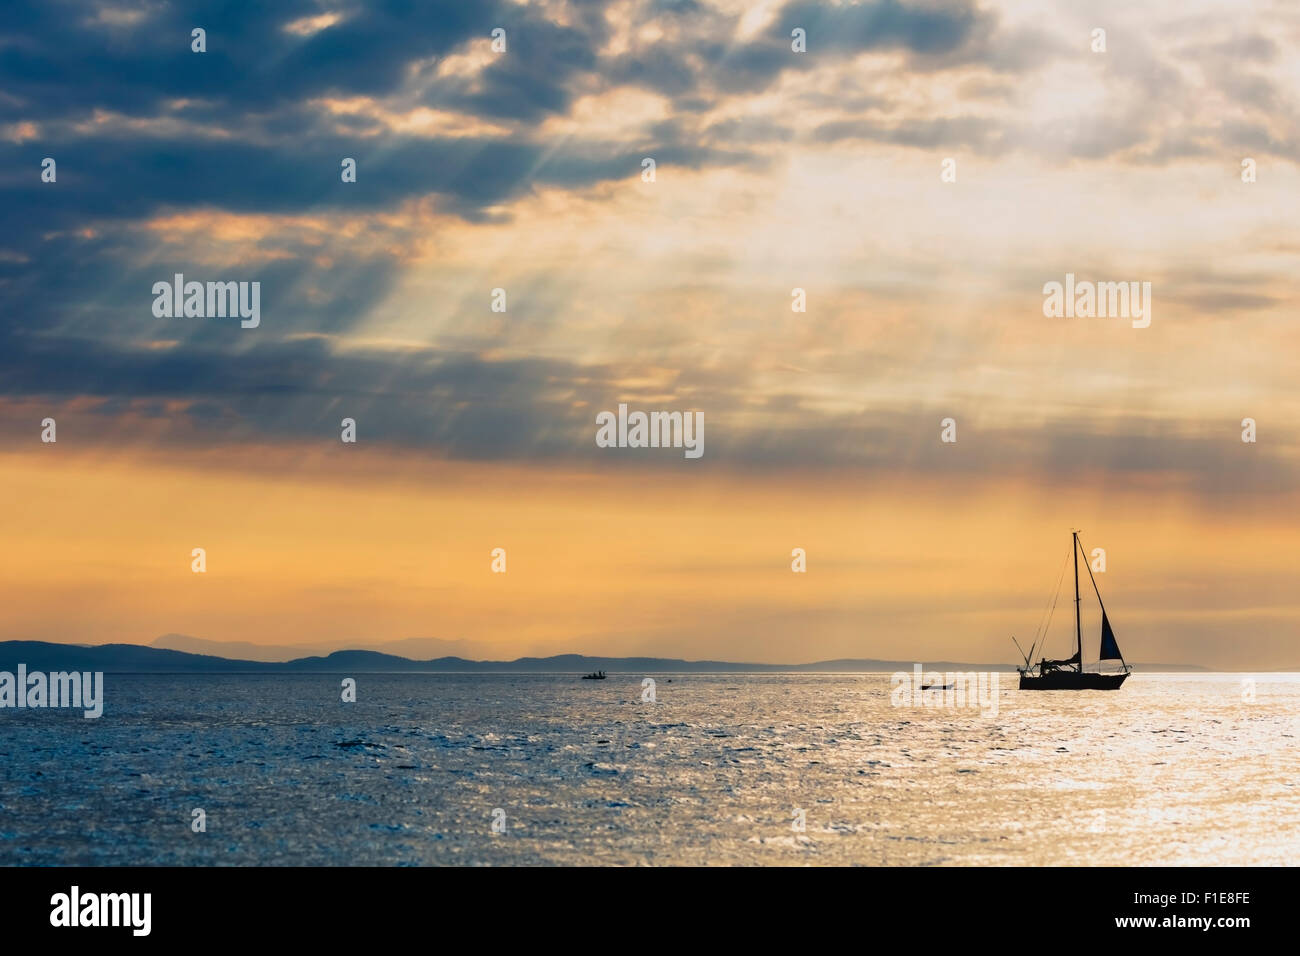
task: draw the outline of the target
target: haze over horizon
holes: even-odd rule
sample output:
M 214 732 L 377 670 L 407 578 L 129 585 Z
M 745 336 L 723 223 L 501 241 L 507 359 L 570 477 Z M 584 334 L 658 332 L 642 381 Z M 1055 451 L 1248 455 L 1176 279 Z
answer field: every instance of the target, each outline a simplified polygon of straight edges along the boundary
M 296 660 L 326 658 L 341 652 L 363 652 L 395 657 L 414 662 L 449 659 L 488 664 L 514 661 L 577 657 L 593 660 L 659 660 L 719 662 L 717 658 L 641 654 L 609 655 L 572 650 L 499 657 L 494 655 L 489 645 L 476 645 L 471 642 L 425 638 L 412 638 L 381 642 L 343 641 L 333 644 L 306 642 L 299 644 L 257 644 L 239 640 L 227 641 L 210 640 L 179 634 L 164 634 L 151 641 L 103 642 L 46 642 L 55 645 L 86 647 L 142 647 L 231 660 L 270 663 L 288 663 Z M 735 658 L 720 662 L 752 667 L 787 666 L 797 668 L 823 663 L 854 662 L 886 663 L 903 667 L 918 665 L 928 668 L 955 664 L 1010 670 L 1019 664 L 1013 652 L 1004 659 L 984 660 L 892 659 L 867 653 L 847 657 L 769 661 L 757 661 Z M 1212 668 L 1181 662 L 1130 660 L 1129 664 L 1148 671 L 1153 669 L 1207 671 Z M 1300 673 L 1298 666 L 1249 667 L 1239 664 L 1221 669 L 1228 672 L 1274 671 Z
M 616 666 L 618 662 L 708 665 L 701 672 L 716 672 L 716 665 L 734 665 L 741 668 L 804 670 L 813 666 L 828 665 L 831 673 L 855 673 L 850 664 L 872 665 L 863 672 L 910 671 L 919 666 L 926 672 L 965 669 L 1012 671 L 1019 665 L 1016 660 L 894 660 L 867 655 L 845 658 L 767 662 L 644 655 L 610 656 L 573 651 L 499 659 L 467 652 L 463 642 L 416 638 L 376 644 L 346 643 L 331 647 L 310 643 L 295 645 L 263 645 L 237 641 L 213 641 L 170 633 L 147 643 L 129 642 L 103 644 L 52 642 L 38 642 L 39 648 L 84 648 L 90 650 L 136 648 L 179 653 L 198 658 L 211 658 L 238 663 L 285 664 L 310 661 L 313 667 L 344 654 L 350 667 L 365 659 L 353 655 L 371 655 L 416 664 L 433 661 L 458 661 L 457 672 L 466 669 L 460 665 L 484 665 L 493 673 L 501 672 L 498 665 L 525 662 L 527 671 L 546 663 L 565 661 L 565 670 L 544 672 L 566 673 L 576 666 Z M 167 659 L 142 661 L 136 656 L 78 659 L 61 655 L 56 659 L 45 659 L 42 651 L 32 650 L 32 642 L 0 641 L 0 651 L 12 656 L 16 645 L 22 645 L 27 668 L 59 670 L 69 667 L 94 670 L 106 663 L 114 664 L 114 672 L 130 672 L 134 665 L 146 662 L 149 673 L 160 669 Z M 1186 671 L 1207 672 L 1208 668 L 1180 663 L 1144 661 L 1127 661 L 1130 666 L 1149 673 Z M 1238 667 L 1236 673 L 1300 673 L 1300 667 L 1266 668 Z M 690 668 L 673 666 L 672 672 L 690 673 Z M 9 668 L 23 662 L 9 655 Z
M 1031 638 L 1057 584 L 1073 527 L 1107 558 L 1097 582 L 1126 657 L 1227 669 L 1293 667 L 1300 614 L 1300 396 L 1296 392 L 1300 168 L 1300 8 L 1265 2 L 1056 3 L 880 0 L 851 4 L 638 1 L 359 5 L 291 0 L 233 15 L 219 6 L 15 5 L 0 24 L 0 202 L 0 492 L 4 497 L 1 640 L 146 643 L 170 632 L 258 646 L 448 640 L 481 659 L 575 653 L 783 663 L 837 659 L 1016 661 L 1009 637 Z M 704 454 L 596 446 L 596 414 L 631 408 L 704 413 Z M 152 286 L 179 273 L 196 280 L 261 282 L 261 321 L 156 317 Z M 1044 317 L 1043 285 L 1066 277 L 1152 283 L 1152 320 Z M 1070 593 L 1057 605 L 1051 654 L 1067 650 Z M 191 53 L 190 29 L 209 21 L 208 51 Z M 340 442 L 341 419 L 356 420 L 357 444 Z M 807 29 L 807 53 L 791 52 L 793 27 Z M 57 159 L 57 181 L 41 182 L 42 158 Z M 343 158 L 356 159 L 357 182 L 340 181 Z M 1241 441 L 1243 418 L 1258 421 L 1258 441 Z M 792 549 L 806 551 L 807 573 L 791 573 Z M 494 548 L 506 549 L 507 573 L 491 572 Z M 1106 52 L 1089 49 L 1095 27 L 1107 29 Z M 192 548 L 206 550 L 206 572 L 191 572 Z M 45 418 L 57 420 L 57 443 L 41 442 Z M 807 312 L 791 312 L 792 289 L 806 292 Z

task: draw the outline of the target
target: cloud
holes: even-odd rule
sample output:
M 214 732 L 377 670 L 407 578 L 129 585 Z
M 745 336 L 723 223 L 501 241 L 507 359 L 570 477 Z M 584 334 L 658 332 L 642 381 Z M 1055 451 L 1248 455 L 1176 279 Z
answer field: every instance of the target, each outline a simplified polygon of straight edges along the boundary
M 0 103 L 0 117 L 87 115 L 96 107 L 146 114 L 172 99 L 191 98 L 224 105 L 233 114 L 339 90 L 380 95 L 400 88 L 411 61 L 445 54 L 470 38 L 485 37 L 508 16 L 526 26 L 531 14 L 513 4 L 489 1 L 471 4 L 442 0 L 421 3 L 375 2 L 306 38 L 283 29 L 288 24 L 321 13 L 313 0 L 296 0 L 235 10 L 218 0 L 149 6 L 142 16 L 107 31 L 87 15 L 97 5 L 20 3 L 9 4 L 5 17 L 6 87 L 16 102 Z M 207 30 L 207 53 L 191 52 L 191 29 Z
M 1141 275 L 1182 277 L 1159 285 L 1160 301 L 1192 317 L 1270 318 L 1291 300 L 1284 266 L 1270 258 L 1240 286 L 1209 274 L 1204 259 L 1254 240 L 1233 217 L 1246 201 L 1206 178 L 1136 179 L 1141 173 L 1190 166 L 1231 183 L 1240 155 L 1300 155 L 1283 69 L 1295 44 L 1282 32 L 1255 30 L 1197 46 L 1160 11 L 1112 35 L 1112 53 L 1093 56 L 1068 18 L 1029 18 L 1013 6 L 952 2 L 785 3 L 764 22 L 710 3 L 380 3 L 332 7 L 295 1 L 232 13 L 226 5 L 15 5 L 0 27 L 0 204 L 0 394 L 84 409 L 106 423 L 152 418 L 159 443 L 253 437 L 306 442 L 333 435 L 344 405 L 372 438 L 453 457 L 601 462 L 590 436 L 593 413 L 626 398 L 704 409 L 709 423 L 707 467 L 909 469 L 942 473 L 989 472 L 1014 459 L 1051 474 L 1104 463 L 1117 473 L 1184 472 L 1189 483 L 1226 488 L 1229 470 L 1197 409 L 1184 408 L 1170 436 L 1168 407 L 1131 420 L 1080 414 L 1022 383 L 1089 374 L 1060 362 L 1065 334 L 991 318 L 974 332 L 970 316 L 1059 271 L 1141 258 Z M 150 287 L 179 271 L 194 279 L 260 280 L 266 321 L 255 336 L 209 320 L 153 320 Z M 960 402 L 989 416 L 980 440 L 954 453 L 932 441 L 936 422 Z M 1099 347 L 1090 353 L 1097 375 L 1127 375 L 1131 391 L 1156 391 L 1153 352 L 1133 350 L 1130 369 Z M 1017 381 L 1015 399 L 1054 423 L 1038 445 L 1019 445 L 1000 388 Z M 962 183 L 943 193 L 932 164 L 910 166 L 919 150 L 961 155 Z M 1266 486 L 1290 474 L 1290 448 L 1269 446 L 1247 481 Z M 511 315 L 483 320 L 482 300 L 509 277 Z M 1168 360 L 1171 376 L 1203 381 L 1202 359 L 1189 349 Z M 1282 209 L 1288 182 L 1275 162 L 1256 190 Z M 807 285 L 814 310 L 791 330 L 786 295 Z M 1237 223 L 1199 246 L 1181 234 L 1195 224 Z M 1258 241 L 1284 249 L 1291 234 L 1265 223 Z M 208 29 L 208 53 L 189 52 L 191 27 Z M 43 157 L 58 159 L 58 184 L 39 182 Z M 658 183 L 639 182 L 645 155 L 659 163 Z M 358 182 L 340 182 L 342 157 L 358 160 Z M 487 48 L 495 26 L 507 30 L 508 53 Z M 790 51 L 793 27 L 808 31 L 808 53 Z
M 995 152 L 1000 149 L 1003 131 L 985 120 L 971 116 L 934 119 L 891 124 L 868 121 L 838 121 L 823 124 L 814 130 L 813 137 L 817 142 L 832 143 L 847 140 L 864 140 L 922 148 L 965 148 L 980 152 Z
M 691 468 L 777 472 L 833 469 L 892 475 L 1004 477 L 1011 462 L 1016 473 L 1066 484 L 1102 474 L 1112 481 L 1158 482 L 1168 490 L 1222 496 L 1288 489 L 1300 475 L 1300 447 L 1277 438 L 1257 447 L 1241 444 L 1237 419 L 1182 424 L 1157 414 L 1111 412 L 1101 415 L 1040 407 L 1032 422 L 984 409 L 979 414 L 952 400 L 941 406 L 879 403 L 849 413 L 820 408 L 812 393 L 762 389 L 753 370 L 738 362 L 701 375 L 687 369 L 647 370 L 537 358 L 503 358 L 431 348 L 341 350 L 321 337 L 278 342 L 236 353 L 209 345 L 192 344 L 185 349 L 107 348 L 95 342 L 17 337 L 0 354 L 0 394 L 17 401 L 45 400 L 51 413 L 61 406 L 108 421 L 92 430 L 98 441 L 119 441 L 114 418 L 164 416 L 156 440 L 206 444 L 232 440 L 312 444 L 336 441 L 341 417 L 355 417 L 367 441 L 403 446 L 429 457 L 467 460 L 566 461 L 593 467 L 681 468 L 682 459 L 655 449 L 604 451 L 594 446 L 595 412 L 619 405 L 704 411 L 708 454 Z M 940 421 L 954 413 L 960 425 L 956 444 L 939 442 Z M 29 413 L 9 409 L 7 433 L 30 432 Z M 754 394 L 766 394 L 763 415 L 754 415 Z

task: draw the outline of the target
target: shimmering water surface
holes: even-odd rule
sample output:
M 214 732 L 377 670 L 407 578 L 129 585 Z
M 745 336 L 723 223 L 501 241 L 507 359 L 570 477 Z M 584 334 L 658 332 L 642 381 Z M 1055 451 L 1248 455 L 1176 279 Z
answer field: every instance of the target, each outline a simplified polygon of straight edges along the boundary
M 642 703 L 642 674 L 613 674 L 603 683 L 553 675 L 358 675 L 358 703 L 340 702 L 340 675 L 109 675 L 104 716 L 94 721 L 68 711 L 0 710 L 0 864 L 95 864 L 1294 864 L 1300 843 L 1300 675 L 1256 675 L 1253 702 L 1245 698 L 1242 675 L 1134 675 L 1120 692 L 1018 692 L 1013 675 L 1001 674 L 997 715 L 966 709 L 891 707 L 889 675 L 655 675 L 657 703 Z M 192 808 L 206 810 L 207 833 L 191 833 Z M 505 811 L 506 834 L 491 833 L 496 808 Z M 795 808 L 806 811 L 806 831 L 792 830 Z

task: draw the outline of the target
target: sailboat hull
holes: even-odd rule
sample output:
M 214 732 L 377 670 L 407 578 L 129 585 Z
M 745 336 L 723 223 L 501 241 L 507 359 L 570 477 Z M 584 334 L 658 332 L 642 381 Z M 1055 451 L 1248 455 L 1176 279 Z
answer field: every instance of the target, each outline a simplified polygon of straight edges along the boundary
M 1091 673 L 1081 673 L 1077 671 L 1053 671 L 1045 675 L 1020 675 L 1019 690 L 1111 690 L 1118 689 L 1128 677 L 1128 673 L 1111 674 Z

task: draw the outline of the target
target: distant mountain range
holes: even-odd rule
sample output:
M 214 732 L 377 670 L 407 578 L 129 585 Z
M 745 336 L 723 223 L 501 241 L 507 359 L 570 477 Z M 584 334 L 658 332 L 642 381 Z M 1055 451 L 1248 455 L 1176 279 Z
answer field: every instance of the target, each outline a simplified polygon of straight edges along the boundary
M 170 632 L 155 639 L 148 646 L 196 654 L 252 661 L 281 662 L 315 656 L 327 656 L 339 647 L 338 642 L 305 642 L 288 644 L 264 645 L 241 641 L 220 641 L 200 638 Z M 348 649 L 371 651 L 417 660 L 427 660 L 444 657 L 458 657 L 468 659 L 493 658 L 491 645 L 482 641 L 452 640 L 433 638 L 409 638 L 379 642 L 357 641 Z
M 0 670 L 14 672 L 20 662 L 30 671 L 88 670 L 116 673 L 275 673 L 298 672 L 381 673 L 419 672 L 540 673 L 578 673 L 599 670 L 610 672 L 655 673 L 893 672 L 912 670 L 916 662 L 869 659 L 843 659 L 801 664 L 766 664 L 639 657 L 617 658 L 567 654 L 542 658 L 526 657 L 508 661 L 477 661 L 451 656 L 421 661 L 370 650 L 340 650 L 324 656 L 308 656 L 286 661 L 245 660 L 132 644 L 80 645 L 30 641 L 0 642 Z M 926 671 L 1014 671 L 1012 665 L 942 661 L 922 662 Z M 1136 669 L 1150 671 L 1206 671 L 1203 667 L 1182 665 L 1136 664 Z

